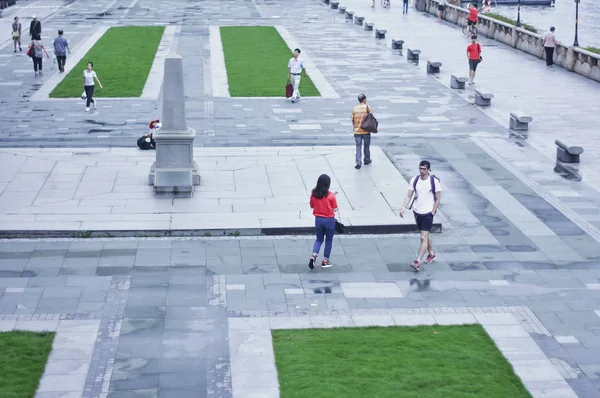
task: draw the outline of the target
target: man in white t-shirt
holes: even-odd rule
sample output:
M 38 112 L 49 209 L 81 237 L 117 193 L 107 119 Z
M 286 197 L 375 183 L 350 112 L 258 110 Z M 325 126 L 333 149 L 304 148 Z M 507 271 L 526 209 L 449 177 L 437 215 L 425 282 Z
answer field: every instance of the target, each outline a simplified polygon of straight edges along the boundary
M 411 198 L 415 193 L 412 208 L 417 226 L 420 233 L 420 243 L 417 259 L 410 264 L 417 272 L 420 271 L 421 260 L 426 251 L 429 252 L 424 264 L 430 264 L 436 257 L 432 245 L 430 232 L 433 224 L 433 219 L 438 209 L 441 198 L 441 189 L 440 182 L 438 178 L 430 174 L 430 162 L 426 160 L 422 160 L 419 164 L 419 175 L 411 179 L 409 189 L 400 212 L 400 216 L 402 217 Z
M 288 80 L 291 80 L 293 87 L 293 93 L 291 99 L 292 103 L 299 101 L 300 97 L 299 87 L 302 71 L 306 78 L 306 70 L 304 66 L 303 62 L 299 57 L 301 50 L 297 48 L 294 51 L 293 59 L 292 57 L 288 63 Z

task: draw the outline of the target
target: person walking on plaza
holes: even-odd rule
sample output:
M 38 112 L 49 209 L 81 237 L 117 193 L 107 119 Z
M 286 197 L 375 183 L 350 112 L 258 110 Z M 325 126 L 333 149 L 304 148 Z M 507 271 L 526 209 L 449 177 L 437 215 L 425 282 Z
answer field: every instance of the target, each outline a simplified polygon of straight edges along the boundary
M 470 85 L 474 84 L 474 80 L 478 64 L 481 62 L 481 47 L 477 40 L 477 35 L 471 35 L 472 42 L 467 48 L 466 52 L 469 64 L 469 83 Z
M 329 259 L 330 258 L 335 230 L 335 212 L 338 207 L 337 201 L 334 193 L 329 191 L 331 180 L 328 175 L 323 174 L 318 177 L 316 187 L 311 191 L 310 206 L 313 210 L 313 214 L 315 217 L 315 228 L 316 238 L 308 265 L 310 269 L 314 269 L 314 265 L 317 259 L 321 246 L 325 240 L 324 258 L 321 263 L 321 268 L 331 268 L 332 264 Z
M 293 57 L 288 61 L 288 81 L 291 80 L 293 87 L 293 93 L 291 99 L 292 103 L 299 101 L 300 97 L 299 86 L 302 72 L 306 78 L 306 70 L 303 61 L 299 57 L 301 51 L 299 48 L 295 48 Z
M 370 153 L 371 133 L 365 130 L 363 130 L 361 126 L 368 113 L 371 113 L 371 108 L 367 104 L 367 99 L 364 94 L 360 94 L 358 97 L 359 104 L 353 108 L 351 117 L 353 125 L 353 132 L 355 140 L 356 150 L 355 165 L 355 169 L 360 169 L 362 164 L 362 158 L 363 146 L 364 148 L 364 164 L 368 165 L 372 163 Z
M 420 234 L 420 242 L 417 259 L 411 263 L 411 267 L 420 272 L 421 260 L 426 251 L 429 252 L 424 264 L 430 264 L 436 257 L 433 249 L 430 232 L 432 228 L 434 216 L 437 212 L 441 198 L 441 188 L 439 179 L 430 173 L 431 163 L 426 160 L 422 160 L 419 164 L 419 175 L 411 179 L 409 189 L 400 212 L 400 216 L 402 217 L 411 198 L 414 193 L 414 199 L 412 205 L 408 208 L 412 208 L 414 215 L 416 224 Z
M 35 35 L 33 40 L 29 46 L 31 57 L 33 61 L 35 77 L 43 75 L 42 71 L 43 61 L 43 56 L 45 52 L 47 58 L 49 58 L 49 55 L 46 50 L 40 37 Z
M 56 57 L 60 73 L 63 73 L 66 60 L 67 50 L 70 54 L 70 50 L 68 46 L 68 42 L 63 36 L 63 30 L 58 30 L 58 37 L 55 38 L 53 43 L 54 49 L 54 53 Z
M 96 110 L 96 103 L 93 97 L 95 85 L 94 78 L 102 89 L 103 87 L 97 76 L 96 72 L 93 69 L 94 66 L 92 62 L 88 62 L 86 70 L 84 70 L 83 75 L 83 79 L 84 89 L 86 97 L 86 107 L 85 111 L 88 112 L 90 111 L 90 105 L 91 103 Z
M 543 38 L 543 43 L 545 51 L 546 59 L 546 65 L 550 67 L 554 64 L 553 58 L 556 45 L 560 44 L 555 37 L 555 28 L 556 27 L 552 26 L 549 32 L 546 33 Z
M 403 0 L 403 14 L 407 14 L 408 13 L 409 1 L 410 0 Z
M 32 20 L 30 24 L 29 34 L 32 40 L 35 40 L 35 37 L 41 37 L 42 30 L 41 27 L 41 22 L 38 20 L 36 15 L 34 15 Z
M 22 52 L 21 43 L 21 24 L 18 17 L 14 17 L 14 21 L 12 25 L 12 37 L 14 45 L 14 51 L 16 54 L 17 50 L 17 44 L 20 52 L 21 50 Z

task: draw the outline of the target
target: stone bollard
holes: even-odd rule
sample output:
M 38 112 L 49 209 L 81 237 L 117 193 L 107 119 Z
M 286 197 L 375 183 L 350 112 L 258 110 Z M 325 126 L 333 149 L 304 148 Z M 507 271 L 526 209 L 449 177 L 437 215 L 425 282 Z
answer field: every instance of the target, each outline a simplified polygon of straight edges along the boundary
M 385 30 L 377 29 L 375 32 L 375 38 L 378 39 L 385 39 L 385 36 L 387 31 Z
M 520 112 L 511 112 L 509 120 L 509 126 L 511 130 L 518 131 L 528 131 L 528 124 L 533 121 L 533 118 L 524 114 Z
M 440 68 L 442 65 L 442 63 L 440 62 L 432 61 L 428 60 L 427 63 L 427 74 L 439 74 L 440 72 Z
M 569 146 L 561 141 L 559 140 L 555 140 L 555 144 L 557 145 L 557 151 L 556 158 L 557 162 L 568 163 L 580 163 L 580 156 L 584 151 L 582 147 L 576 146 Z
M 362 17 L 356 16 L 354 20 L 355 24 L 361 26 L 363 25 L 364 17 Z
M 485 92 L 479 90 L 475 90 L 475 104 L 484 107 L 490 106 L 491 104 L 491 100 L 494 96 L 493 94 Z
M 422 51 L 418 50 L 407 49 L 407 60 L 419 61 L 419 56 L 421 52 Z
M 468 81 L 468 77 L 460 77 L 453 75 L 451 75 L 451 88 L 454 89 L 465 89 L 465 85 Z
M 339 3 L 340 2 L 331 2 L 330 4 L 330 8 L 333 9 L 338 9 Z
M 392 40 L 392 49 L 397 50 L 402 50 L 404 42 L 403 40 Z

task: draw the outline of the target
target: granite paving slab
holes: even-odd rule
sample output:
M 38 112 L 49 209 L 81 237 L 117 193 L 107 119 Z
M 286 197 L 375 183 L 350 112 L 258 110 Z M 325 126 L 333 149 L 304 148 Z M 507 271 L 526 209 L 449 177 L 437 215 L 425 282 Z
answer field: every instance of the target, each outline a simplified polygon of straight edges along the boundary
M 6 236 L 13 232 L 24 234 L 42 234 L 57 230 L 64 234 L 120 234 L 158 233 L 213 234 L 216 229 L 237 234 L 267 234 L 312 233 L 314 218 L 308 204 L 308 197 L 319 175 L 326 173 L 332 177 L 331 190 L 337 194 L 341 220 L 355 233 L 368 231 L 383 233 L 413 231 L 417 228 L 412 217 L 399 218 L 398 213 L 409 185 L 379 147 L 372 149 L 373 164 L 360 170 L 353 169 L 353 151 L 351 147 L 322 147 L 198 149 L 196 155 L 203 180 L 191 199 L 156 198 L 147 177 L 155 153 L 128 149 L 85 150 L 41 149 L 0 150 L 0 164 L 14 164 L 15 158 L 24 162 L 23 166 L 5 178 L 9 185 L 0 195 L 1 210 L 0 219 Z M 76 176 L 79 181 L 68 188 L 57 186 L 52 180 L 55 166 L 87 164 Z M 164 262 L 159 254 L 148 251 L 138 254 L 137 263 L 141 254 L 153 259 L 153 264 L 159 266 Z M 31 192 L 31 200 L 14 202 L 16 192 Z M 62 197 L 47 192 L 61 192 Z

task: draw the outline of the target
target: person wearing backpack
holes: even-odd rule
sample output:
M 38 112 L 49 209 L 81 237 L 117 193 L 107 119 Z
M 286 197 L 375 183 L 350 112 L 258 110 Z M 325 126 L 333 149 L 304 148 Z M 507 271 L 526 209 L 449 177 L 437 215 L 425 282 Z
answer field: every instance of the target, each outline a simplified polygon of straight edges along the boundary
M 323 174 L 318 178 L 315 188 L 312 190 L 309 203 L 315 217 L 315 228 L 316 238 L 308 265 L 310 269 L 314 269 L 314 265 L 323 242 L 325 240 L 324 258 L 321 263 L 321 268 L 331 268 L 332 264 L 329 259 L 331 253 L 336 223 L 335 216 L 338 206 L 335 194 L 329 190 L 331 182 L 330 176 Z
M 400 216 L 402 217 L 411 198 L 414 193 L 414 198 L 409 209 L 412 208 L 417 226 L 420 233 L 420 243 L 417 259 L 411 263 L 411 267 L 416 271 L 420 271 L 421 260 L 426 251 L 429 252 L 424 264 L 430 264 L 436 257 L 433 250 L 430 232 L 433 224 L 433 220 L 439 206 L 441 198 L 441 188 L 439 179 L 434 175 L 430 173 L 431 163 L 426 160 L 422 160 L 419 164 L 419 175 L 411 179 L 409 189 L 400 212 Z
M 153 137 L 154 132 L 161 128 L 162 124 L 161 125 L 159 118 L 151 121 L 149 125 L 149 129 L 148 133 L 144 135 L 137 140 L 137 144 L 140 149 L 145 150 L 156 149 L 156 143 Z

